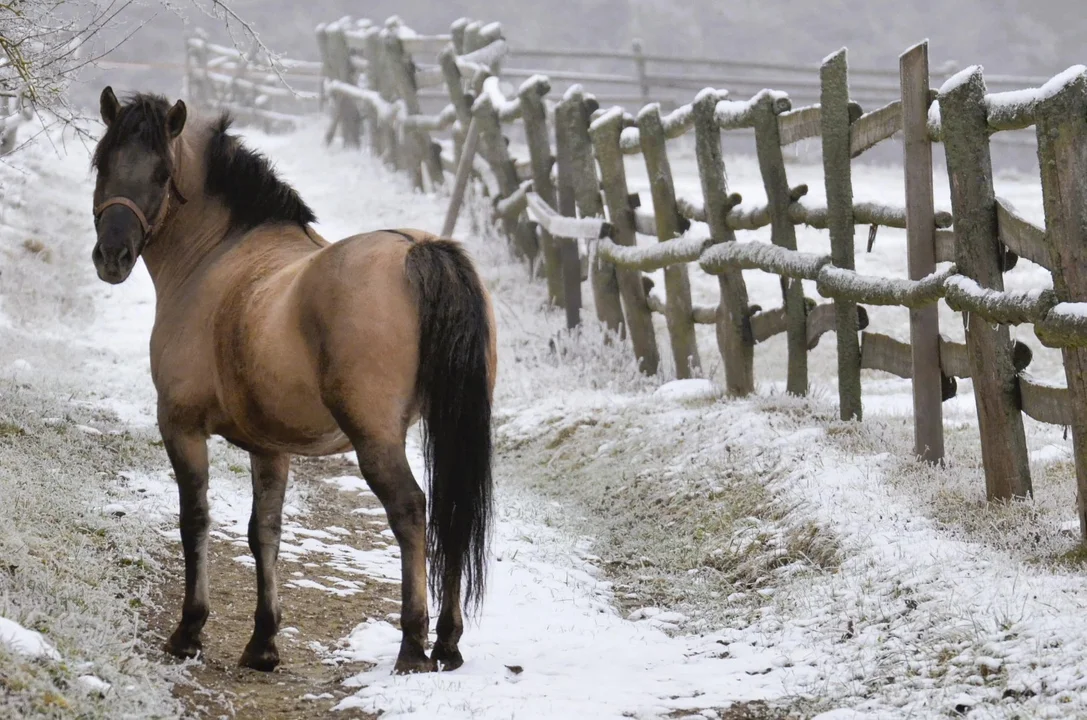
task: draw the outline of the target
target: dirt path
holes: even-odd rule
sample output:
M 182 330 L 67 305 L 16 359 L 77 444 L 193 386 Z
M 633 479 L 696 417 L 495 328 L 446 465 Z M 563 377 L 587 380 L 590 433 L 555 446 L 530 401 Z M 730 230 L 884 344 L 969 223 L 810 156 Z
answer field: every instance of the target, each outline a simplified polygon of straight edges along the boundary
M 188 670 L 192 683 L 173 690 L 193 716 L 265 720 L 276 718 L 327 718 L 335 704 L 348 694 L 341 681 L 369 667 L 366 663 L 343 663 L 329 654 L 337 642 L 368 617 L 384 618 L 398 611 L 399 585 L 365 576 L 364 566 L 345 579 L 351 568 L 318 550 L 299 555 L 284 551 L 279 562 L 280 595 L 283 609 L 283 628 L 278 640 L 282 665 L 270 674 L 238 667 L 237 660 L 252 631 L 252 616 L 255 605 L 255 573 L 251 564 L 234 559 L 250 555 L 244 538 L 221 532 L 213 533 L 210 568 L 211 615 L 204 631 L 205 657 Z M 284 548 L 291 549 L 306 533 L 323 537 L 329 527 L 336 530 L 335 554 L 341 561 L 354 552 L 365 553 L 376 551 L 392 555 L 396 544 L 380 533 L 387 527 L 379 502 L 366 492 L 344 491 L 323 479 L 358 474 L 357 467 L 343 459 L 296 459 L 292 462 L 293 482 L 306 491 L 309 510 L 304 516 L 285 523 Z M 183 588 L 180 542 L 171 545 L 177 554 L 167 559 L 171 578 L 161 586 L 159 606 L 149 619 L 146 641 L 155 649 L 160 648 L 179 617 Z M 335 713 L 346 720 L 376 717 L 353 708 Z

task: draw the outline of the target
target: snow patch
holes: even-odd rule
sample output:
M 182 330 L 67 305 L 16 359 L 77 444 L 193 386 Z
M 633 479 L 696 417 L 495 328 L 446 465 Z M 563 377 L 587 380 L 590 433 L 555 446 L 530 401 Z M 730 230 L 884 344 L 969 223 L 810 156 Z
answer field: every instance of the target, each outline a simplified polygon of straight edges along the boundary
M 710 380 L 706 379 L 686 379 L 671 381 L 663 384 L 655 391 L 655 395 L 665 399 L 683 402 L 713 400 L 720 398 L 723 394 L 722 388 Z
M 45 658 L 58 661 L 62 658 L 55 648 L 39 632 L 25 628 L 21 624 L 0 616 L 0 642 L 6 646 L 12 651 L 27 658 Z

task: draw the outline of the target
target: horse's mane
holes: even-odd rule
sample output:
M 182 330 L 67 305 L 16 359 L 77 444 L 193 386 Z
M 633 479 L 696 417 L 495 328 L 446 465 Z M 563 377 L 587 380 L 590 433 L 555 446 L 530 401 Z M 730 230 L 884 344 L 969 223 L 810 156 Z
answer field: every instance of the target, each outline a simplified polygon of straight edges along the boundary
M 315 221 L 316 217 L 294 188 L 279 178 L 267 157 L 244 146 L 238 138 L 227 133 L 232 123 L 229 113 L 224 112 L 212 125 L 206 151 L 206 190 L 208 194 L 220 198 L 230 211 L 232 227 L 247 230 L 267 222 L 287 222 L 304 226 Z

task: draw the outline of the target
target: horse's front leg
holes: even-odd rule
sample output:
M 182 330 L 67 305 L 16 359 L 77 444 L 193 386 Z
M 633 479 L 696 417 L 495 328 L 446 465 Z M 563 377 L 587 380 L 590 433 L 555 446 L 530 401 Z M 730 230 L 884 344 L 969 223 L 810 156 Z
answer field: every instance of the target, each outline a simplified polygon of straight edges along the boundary
M 164 427 L 162 434 L 165 448 L 174 470 L 179 493 L 179 521 L 185 564 L 185 592 L 180 623 L 167 642 L 166 651 L 180 658 L 194 658 L 202 648 L 200 634 L 209 614 L 207 566 L 208 562 L 208 531 L 210 522 L 207 497 L 208 477 L 207 439 L 198 435 L 176 433 Z
M 241 657 L 239 664 L 259 671 L 272 671 L 280 662 L 275 640 L 281 618 L 281 611 L 278 597 L 276 568 L 281 534 L 281 515 L 288 475 L 290 456 L 285 454 L 266 455 L 250 453 L 253 487 L 253 506 L 248 531 L 248 542 L 256 563 L 258 599 L 254 620 L 254 632 Z

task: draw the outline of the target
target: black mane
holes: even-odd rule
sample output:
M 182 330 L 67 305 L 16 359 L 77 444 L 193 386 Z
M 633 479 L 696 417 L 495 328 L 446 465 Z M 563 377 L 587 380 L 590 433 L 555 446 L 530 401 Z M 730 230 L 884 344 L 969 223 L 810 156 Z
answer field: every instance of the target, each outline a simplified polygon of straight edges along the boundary
M 124 142 L 136 140 L 147 150 L 169 162 L 168 141 L 166 129 L 166 117 L 170 107 L 169 101 L 163 96 L 149 93 L 138 93 L 128 97 L 114 120 L 109 126 L 96 147 L 92 160 L 92 167 L 102 171 L 107 170 L 104 166 L 108 157 Z
M 301 198 L 296 190 L 277 176 L 271 163 L 265 156 L 244 146 L 236 137 L 226 134 L 232 123 L 230 115 L 224 112 L 213 126 L 206 150 L 207 175 L 206 190 L 210 195 L 220 198 L 230 211 L 232 227 L 247 230 L 267 222 L 287 222 L 304 226 L 317 220 L 315 214 Z

